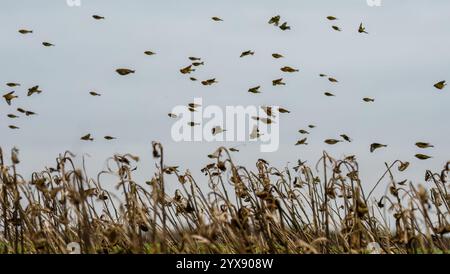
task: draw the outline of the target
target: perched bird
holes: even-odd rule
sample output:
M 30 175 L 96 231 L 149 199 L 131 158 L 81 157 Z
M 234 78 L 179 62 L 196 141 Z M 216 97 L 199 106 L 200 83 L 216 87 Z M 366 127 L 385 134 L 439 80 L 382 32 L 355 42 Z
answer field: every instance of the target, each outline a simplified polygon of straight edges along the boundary
M 333 16 L 327 16 L 327 19 L 331 21 L 337 20 L 339 19 Z
M 94 141 L 94 140 L 91 136 L 91 134 L 87 134 L 83 136 L 80 138 L 80 139 L 84 141 Z
M 441 90 L 447 85 L 446 81 L 440 81 L 442 82 L 437 82 L 439 83 L 434 84 L 434 87 L 440 90 Z
M 365 97 L 364 99 L 363 97 L 363 101 L 368 102 L 373 102 L 376 100 L 372 98 Z
M 258 93 L 262 93 L 259 91 L 260 87 L 261 86 L 255 86 L 257 87 L 250 88 L 248 91 L 248 92 L 256 94 Z
M 204 86 L 208 86 L 214 84 L 214 83 L 218 83 L 215 78 L 213 78 L 211 79 L 205 80 L 201 82 Z
M 218 21 L 222 21 L 224 20 L 218 17 L 215 16 L 211 18 L 213 21 L 220 22 Z
M 21 29 L 17 31 L 20 33 L 23 34 L 28 34 L 33 33 L 33 30 Z
M 125 68 L 118 68 L 120 69 L 116 69 L 116 71 L 119 75 L 124 76 L 130 74 L 135 73 L 135 70 L 133 70 Z
M 29 89 L 28 90 L 27 96 L 31 96 L 35 93 L 38 94 L 42 93 L 42 90 L 39 90 L 39 86 L 35 86 Z
M 254 51 L 248 50 L 243 52 L 242 52 L 240 56 L 240 58 L 251 55 L 254 55 Z
M 281 17 L 280 15 L 276 15 L 276 16 L 270 18 L 270 21 L 269 19 L 268 24 L 274 24 L 275 26 L 279 26 L 280 21 Z
M 300 134 L 310 134 L 308 131 L 301 129 L 298 131 Z
M 377 143 L 372 143 L 370 146 L 370 152 L 372 153 L 377 149 L 385 147 L 386 147 L 388 146 L 383 144 Z
M 295 145 L 297 146 L 300 145 L 308 145 L 307 140 L 307 138 L 303 138 L 303 139 L 297 141 Z
M 280 54 L 276 53 L 274 53 L 273 52 L 272 57 L 276 59 L 283 58 L 284 56 Z
M 181 69 L 180 70 L 181 73 L 184 74 L 189 74 L 194 71 L 196 70 L 194 69 L 192 69 L 192 65 L 190 65 Z
M 104 136 L 104 139 L 109 140 L 107 141 L 118 139 L 116 137 L 110 136 L 106 135 L 108 136 Z
M 426 160 L 431 158 L 433 157 L 423 154 L 416 154 L 415 157 L 420 160 Z
M 20 129 L 20 128 L 14 125 L 9 125 L 8 127 L 11 129 L 15 130 L 16 129 Z
M 168 116 L 171 118 L 178 118 L 178 116 L 177 115 L 172 113 L 168 113 Z
M 94 91 L 92 91 L 88 93 L 91 94 L 89 95 L 96 97 L 96 96 L 100 96 L 102 95 Z
M 19 118 L 19 116 L 12 114 L 8 114 L 7 117 L 12 119 Z
M 14 95 L 15 91 L 11 91 L 13 92 L 10 92 L 6 94 L 3 95 L 3 97 L 9 106 L 10 104 L 11 106 L 11 101 L 14 99 L 18 98 L 18 96 Z
M 341 31 L 340 27 L 336 26 L 332 26 L 332 28 L 336 31 Z
M 290 72 L 288 73 L 297 72 L 300 70 L 296 69 L 295 69 L 289 66 L 285 66 L 280 69 L 280 70 L 284 72 Z
M 225 132 L 226 130 L 221 128 L 220 126 L 216 126 L 212 128 L 212 133 L 214 136 L 221 133 Z
M 362 23 L 360 23 L 358 31 L 359 33 L 363 33 L 368 34 L 368 33 Z
M 288 23 L 286 22 L 284 22 L 279 28 L 284 31 L 286 30 L 290 30 L 292 28 L 286 24 Z
M 341 134 L 340 136 L 346 141 L 348 142 L 352 142 L 351 138 L 345 134 Z
M 283 78 L 278 78 L 280 79 L 276 79 L 272 81 L 273 86 L 282 85 L 287 85 L 283 82 Z
M 434 146 L 429 143 L 423 142 L 417 142 L 415 145 L 420 148 L 424 149 L 429 148 L 433 148 Z
M 98 15 L 93 15 L 92 17 L 97 20 L 104 20 L 105 18 L 105 17 Z
M 50 47 L 55 46 L 54 44 L 47 42 L 43 42 L 42 45 L 46 47 Z
M 7 83 L 5 84 L 9 87 L 15 87 L 20 86 L 20 84 L 18 83 L 9 82 L 11 83 Z
M 154 55 L 157 53 L 150 51 L 145 51 L 144 54 L 150 56 Z
M 334 145 L 340 142 L 342 142 L 341 140 L 331 139 L 327 139 L 323 142 L 327 143 L 325 144 Z

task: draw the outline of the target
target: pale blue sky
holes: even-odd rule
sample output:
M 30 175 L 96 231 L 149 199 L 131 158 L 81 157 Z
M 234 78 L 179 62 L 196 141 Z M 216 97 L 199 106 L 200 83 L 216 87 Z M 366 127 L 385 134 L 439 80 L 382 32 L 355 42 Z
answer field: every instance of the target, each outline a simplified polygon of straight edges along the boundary
M 57 154 L 69 149 L 78 155 L 89 154 L 88 169 L 92 177 L 104 166 L 104 160 L 112 154 L 130 152 L 142 157 L 137 175 L 139 179 L 149 178 L 153 173 L 150 142 L 154 140 L 161 141 L 165 147 L 167 163 L 187 168 L 196 174 L 209 160 L 206 156 L 221 143 L 173 143 L 169 133 L 173 122 L 166 114 L 176 105 L 189 103 L 195 97 L 202 97 L 205 105 L 280 105 L 292 111 L 280 121 L 281 143 L 278 153 L 260 154 L 258 144 L 243 146 L 234 159 L 240 164 L 252 167 L 257 159 L 263 157 L 279 168 L 300 158 L 314 165 L 324 149 L 336 158 L 355 153 L 360 162 L 361 174 L 369 189 L 383 171 L 384 163 L 399 159 L 411 161 L 411 168 L 398 179 L 410 178 L 420 182 L 425 169 L 439 170 L 450 159 L 449 88 L 439 91 L 433 88 L 433 83 L 450 78 L 450 1 L 383 1 L 381 7 L 369 7 L 364 0 L 328 1 L 156 1 L 134 0 L 130 1 L 84 0 L 81 7 L 68 7 L 65 0 L 31 1 L 2 1 L 0 12 L 0 81 L 2 94 L 15 89 L 20 98 L 9 108 L 3 100 L 0 104 L 0 144 L 6 152 L 14 146 L 20 148 L 22 163 L 20 170 L 27 173 L 53 163 Z M 217 77 L 219 84 L 206 88 L 185 78 L 178 70 L 188 64 L 187 56 L 201 56 L 206 64 L 195 76 L 200 79 Z M 12 122 L 5 115 L 14 111 L 18 106 L 35 111 L 40 115 L 30 118 L 21 118 L 14 122 L 22 129 L 13 132 L 6 127 Z M 297 130 L 309 124 L 317 125 L 309 137 L 309 147 L 294 147 L 295 141 L 301 137 Z M 268 18 L 278 14 L 292 26 L 292 30 L 283 32 L 267 24 Z M 351 136 L 355 142 L 329 146 L 322 142 L 327 138 L 337 138 L 342 132 Z M 132 67 L 138 72 L 130 77 L 120 77 L 113 71 L 119 67 Z M 387 143 L 390 147 L 370 155 L 368 150 L 371 142 Z M 437 148 L 422 151 L 413 146 L 416 141 L 432 142 Z M 301 68 L 299 73 L 285 76 L 278 68 L 285 65 Z M 331 14 L 339 18 L 335 23 L 344 30 L 339 33 L 332 31 L 330 22 L 324 18 Z M 340 80 L 339 85 L 332 85 L 317 76 L 325 72 Z M 26 97 L 27 88 L 40 84 L 43 94 Z M 97 140 L 93 143 L 81 142 L 79 136 L 91 132 Z M 422 162 L 412 157 L 419 152 L 432 155 L 433 159 Z M 286 87 L 272 87 L 271 80 L 284 76 Z M 262 95 L 247 94 L 247 89 L 261 84 Z M 34 34 L 25 36 L 16 33 L 19 28 L 33 28 Z M 239 59 L 240 52 L 250 49 L 255 51 L 255 56 Z M 362 20 L 370 35 L 357 34 L 357 29 Z M 5 82 L 20 82 L 22 87 L 14 89 L 6 87 Z M 105 135 L 118 136 L 118 140 L 108 143 L 101 138 Z M 53 49 L 40 46 L 43 40 L 57 44 Z M 286 56 L 276 61 L 269 55 L 275 51 Z M 107 20 L 99 22 L 90 17 L 94 14 L 104 15 Z M 87 93 L 93 90 L 103 93 L 103 97 L 93 98 Z M 362 102 L 362 97 L 375 97 L 374 105 Z M 324 90 L 334 92 L 338 97 L 328 98 L 323 95 Z M 211 16 L 219 16 L 226 21 L 218 23 L 211 21 Z M 149 57 L 142 54 L 146 50 L 153 50 L 157 55 Z

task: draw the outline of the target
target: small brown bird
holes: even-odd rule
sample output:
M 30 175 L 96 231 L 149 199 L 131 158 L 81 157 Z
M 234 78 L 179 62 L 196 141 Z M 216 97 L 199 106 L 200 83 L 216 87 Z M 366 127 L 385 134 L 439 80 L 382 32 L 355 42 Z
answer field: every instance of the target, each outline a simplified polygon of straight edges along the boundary
M 93 15 L 92 17 L 97 20 L 104 20 L 105 18 L 105 17 L 98 15 Z
M 338 80 L 332 77 L 329 77 L 328 80 L 333 83 L 338 83 Z
M 423 154 L 416 154 L 415 157 L 420 160 L 426 160 L 431 158 L 433 157 Z
M 340 136 L 346 141 L 348 142 L 352 142 L 351 138 L 345 134 L 341 134 Z
M 287 84 L 283 82 L 283 78 L 278 78 L 280 79 L 276 79 L 272 81 L 273 86 L 281 85 L 285 85 Z
M 274 24 L 275 26 L 279 26 L 279 24 L 281 17 L 280 15 L 276 15 L 276 16 L 270 18 L 270 21 L 269 19 L 268 24 Z
M 248 50 L 243 52 L 242 52 L 240 56 L 240 58 L 251 55 L 254 55 L 254 51 Z
M 440 90 L 441 90 L 447 85 L 446 81 L 441 81 L 439 82 L 435 84 L 434 83 L 434 87 Z
M 89 92 L 90 95 L 96 97 L 97 96 L 101 96 L 101 94 L 94 91 Z
M 325 92 L 324 95 L 330 97 L 336 96 L 335 95 L 329 92 Z
M 25 110 L 21 108 L 17 108 L 17 111 L 21 113 L 25 113 L 26 111 Z
M 276 53 L 274 53 L 273 52 L 272 57 L 276 59 L 283 58 L 284 56 L 280 54 Z
M 84 141 L 94 141 L 94 140 L 91 136 L 91 134 L 87 134 L 83 136 L 80 138 L 80 139 Z
M 26 34 L 34 33 L 33 32 L 33 30 L 21 29 L 19 30 L 18 31 L 18 32 L 25 35 Z
M 204 65 L 204 62 L 193 62 L 192 65 L 195 66 L 199 66 Z
M 20 117 L 14 114 L 8 114 L 7 117 L 13 119 L 18 118 Z
M 257 87 L 250 88 L 248 91 L 248 92 L 256 94 L 261 93 L 259 90 L 260 88 L 260 86 L 255 86 Z
M 286 22 L 284 22 L 279 28 L 284 31 L 286 30 L 290 30 L 292 28 L 286 24 L 288 23 Z
M 363 33 L 368 34 L 368 33 L 362 23 L 360 23 L 358 31 L 359 33 Z
M 104 139 L 109 140 L 107 141 L 118 139 L 116 137 L 110 136 L 106 135 L 108 136 L 104 136 Z
M 332 27 L 335 31 L 339 31 L 339 32 L 343 30 L 339 29 L 341 28 L 337 26 L 332 26 Z
M 205 80 L 201 82 L 204 86 L 209 86 L 215 83 L 218 83 L 215 78 L 210 79 L 206 80 Z
M 116 69 L 116 71 L 119 75 L 124 76 L 130 74 L 135 73 L 135 70 L 133 70 L 125 68 L 118 68 L 120 69 Z
M 372 98 L 365 97 L 364 99 L 363 97 L 363 101 L 368 102 L 373 102 L 376 100 Z
M 417 142 L 415 145 L 420 148 L 424 149 L 429 148 L 433 148 L 434 146 L 429 143 L 423 142 Z
M 239 149 L 235 148 L 230 148 L 229 150 L 232 152 L 239 152 Z
M 144 54 L 150 56 L 154 55 L 157 53 L 150 51 L 145 51 Z
M 51 47 L 56 46 L 54 44 L 47 42 L 43 42 L 42 45 L 44 45 L 46 47 Z
M 5 84 L 9 87 L 15 87 L 20 86 L 20 84 L 18 83 L 9 82 L 11 83 L 7 83 Z
M 14 125 L 9 125 L 8 127 L 11 129 L 16 130 L 16 129 L 20 129 L 20 128 Z
M 323 142 L 327 143 L 325 144 L 334 145 L 340 142 L 342 142 L 341 140 L 331 139 L 327 139 Z
M 180 70 L 181 73 L 184 74 L 190 74 L 190 73 L 195 71 L 195 69 L 192 69 L 192 65 L 190 65 L 181 69 Z
M 383 144 L 377 143 L 372 143 L 370 146 L 370 152 L 372 153 L 377 149 L 385 147 L 386 147 L 388 146 Z
M 339 19 L 333 16 L 327 16 L 327 19 L 331 21 L 337 20 Z
M 190 80 L 192 81 L 196 81 L 198 80 L 194 77 L 190 77 Z
M 201 58 L 197 57 L 189 57 L 187 58 L 191 61 L 201 61 Z
M 9 106 L 10 105 L 11 105 L 12 100 L 18 98 L 18 96 L 14 95 L 15 91 L 11 91 L 13 92 L 10 92 L 6 94 L 3 95 L 3 97 Z
M 308 131 L 301 129 L 299 131 L 300 134 L 310 134 Z
M 27 96 L 31 96 L 35 93 L 38 94 L 42 93 L 42 90 L 39 90 L 39 86 L 35 86 L 29 89 L 28 90 Z
M 212 128 L 212 135 L 214 136 L 221 133 L 225 132 L 226 130 L 221 128 L 220 126 L 216 126 Z
M 317 126 L 310 124 L 312 125 L 308 125 L 308 127 L 312 129 L 316 127 Z
M 303 139 L 297 141 L 295 145 L 297 146 L 300 145 L 308 145 L 307 140 L 307 138 L 303 138 Z
M 211 18 L 213 21 L 220 22 L 218 21 L 222 21 L 224 20 L 218 17 L 215 16 Z
M 296 72 L 300 71 L 297 69 L 295 69 L 289 66 L 285 66 L 280 69 L 280 70 L 284 72 L 288 72 L 290 73 Z
M 290 113 L 290 111 L 284 108 L 279 107 L 278 110 L 280 113 Z
M 258 126 L 254 125 L 254 126 L 250 135 L 250 139 L 256 139 L 260 137 L 261 136 Z
M 38 115 L 34 112 L 32 111 L 31 111 L 25 111 L 25 115 L 28 116 Z

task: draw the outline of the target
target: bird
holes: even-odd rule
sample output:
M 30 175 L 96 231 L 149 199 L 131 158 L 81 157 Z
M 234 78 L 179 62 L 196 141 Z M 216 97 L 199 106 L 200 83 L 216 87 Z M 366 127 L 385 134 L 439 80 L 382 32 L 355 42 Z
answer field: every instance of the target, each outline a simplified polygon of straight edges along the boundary
M 18 31 L 18 32 L 25 35 L 26 34 L 34 33 L 33 32 L 33 30 L 21 29 L 19 30 Z
M 311 134 L 309 132 L 303 129 L 300 129 L 298 132 L 301 134 Z
M 320 77 L 327 77 L 327 75 L 325 74 L 319 74 Z
M 46 47 L 51 47 L 55 46 L 55 45 L 49 42 L 43 42 L 42 45 Z
M 431 158 L 433 157 L 423 154 L 416 154 L 415 157 L 420 160 L 426 160 Z
M 193 62 L 192 64 L 193 66 L 197 66 L 204 65 L 204 62 Z
M 312 125 L 308 125 L 308 127 L 312 129 L 316 127 L 317 126 L 310 124 Z
M 32 111 L 25 111 L 25 115 L 27 116 L 31 116 L 36 115 L 36 113 Z
M 248 50 L 243 52 L 242 52 L 240 56 L 240 58 L 251 55 L 254 55 L 254 51 Z
M 190 103 L 189 102 L 188 107 L 192 108 L 196 108 L 202 106 L 199 104 L 194 103 Z
M 192 122 L 188 122 L 188 125 L 192 127 L 199 125 L 200 125 L 200 123 Z
M 184 74 L 189 74 L 194 71 L 196 70 L 194 69 L 192 69 L 192 65 L 190 65 L 181 69 L 180 70 L 181 73 Z
M 332 77 L 329 77 L 328 80 L 333 83 L 337 83 L 340 82 L 336 79 Z
M 248 91 L 248 92 L 256 94 L 261 93 L 259 90 L 261 86 L 255 86 L 257 87 L 250 88 Z
M 295 69 L 289 66 L 285 66 L 280 69 L 282 72 L 286 72 L 293 73 L 291 72 L 296 72 L 300 71 L 297 69 Z
M 272 119 L 268 118 L 262 118 L 258 116 L 252 116 L 251 118 L 257 121 L 260 121 L 266 124 L 270 124 L 275 123 Z
M 19 83 L 10 82 L 5 84 L 9 87 L 17 87 L 22 85 Z
M 28 89 L 28 91 L 27 96 L 31 96 L 35 93 L 39 94 L 42 93 L 42 90 L 39 90 L 39 86 L 37 86 L 39 85 L 35 86 L 31 88 Z
M 193 77 L 190 77 L 190 80 L 193 81 L 197 81 L 197 78 Z
M 342 142 L 341 140 L 331 139 L 327 139 L 323 142 L 327 143 L 325 144 L 334 145 L 340 142 Z
M 308 145 L 307 140 L 307 138 L 303 138 L 303 139 L 297 141 L 295 145 L 297 146 L 300 145 Z
M 201 58 L 197 57 L 191 57 L 193 56 L 187 58 L 190 60 L 193 61 L 201 61 Z
M 274 53 L 273 52 L 272 57 L 276 59 L 283 58 L 284 56 L 278 53 Z
M 284 22 L 279 28 L 284 31 L 286 30 L 290 30 L 292 28 L 286 24 L 288 23 L 286 22 Z
M 388 146 L 383 144 L 377 143 L 372 143 L 370 146 L 370 152 L 372 153 L 377 149 L 385 147 L 386 147 Z
M 101 96 L 101 94 L 94 91 L 89 92 L 90 95 L 96 97 L 97 96 Z
M 225 129 L 221 129 L 223 128 L 219 126 L 216 126 L 212 128 L 212 133 L 214 136 L 221 133 L 226 131 Z
M 8 127 L 11 129 L 16 130 L 16 129 L 20 129 L 20 128 L 14 125 L 9 125 Z
M 361 33 L 363 33 L 368 34 L 368 33 L 363 25 L 362 21 L 359 26 L 358 32 Z
M 145 51 L 144 54 L 150 56 L 154 55 L 157 53 L 150 51 Z
M 89 134 L 87 134 L 81 137 L 80 139 L 84 141 L 94 141 L 93 137 L 92 139 L 90 132 Z
M 18 96 L 13 94 L 16 92 L 14 91 L 7 93 L 3 95 L 3 97 L 9 106 L 10 105 L 11 105 L 12 100 L 18 98 Z
M 171 118 L 178 118 L 178 116 L 177 115 L 172 113 L 168 113 L 168 116 Z
M 283 113 L 290 113 L 290 111 L 284 108 L 279 107 L 278 110 L 278 112 Z
M 214 84 L 214 83 L 218 83 L 215 78 L 213 78 L 211 79 L 205 80 L 201 82 L 204 86 L 208 86 Z
M 336 31 L 343 31 L 339 28 L 341 27 L 336 26 L 332 26 L 332 28 Z
M 20 117 L 14 114 L 8 114 L 7 117 L 13 119 L 18 118 Z
M 280 79 L 276 79 L 272 81 L 273 86 L 282 85 L 287 85 L 283 82 L 283 78 L 278 78 Z
M 25 110 L 21 108 L 17 108 L 17 111 L 21 113 L 25 113 L 26 111 Z
M 261 135 L 259 129 L 257 125 L 254 125 L 252 131 L 250 135 L 250 139 L 256 139 L 260 137 Z
M 104 20 L 105 18 L 105 17 L 98 15 L 93 15 L 92 17 L 97 20 Z
M 441 90 L 447 85 L 446 81 L 441 81 L 439 82 L 435 84 L 434 83 L 434 87 L 440 90 Z
M 339 19 L 333 16 L 327 16 L 327 19 L 331 21 L 337 20 Z
M 135 73 L 135 70 L 133 70 L 125 68 L 118 68 L 120 69 L 116 69 L 116 71 L 119 75 L 124 76 L 130 74 Z
M 275 26 L 279 26 L 279 24 L 281 17 L 280 15 L 276 15 L 276 16 L 270 18 L 270 21 L 269 19 L 268 24 L 274 24 Z
M 118 139 L 116 137 L 110 136 L 106 135 L 108 136 L 104 136 L 104 139 L 109 140 L 107 141 Z
M 429 143 L 423 142 L 418 142 L 414 144 L 416 145 L 416 146 L 423 149 L 428 148 L 433 148 L 434 146 Z
M 340 136 L 346 141 L 348 142 L 352 142 L 351 138 L 345 134 L 341 134 Z
M 336 96 L 335 95 L 329 92 L 324 92 L 324 95 L 330 97 Z
M 375 100 L 375 99 L 367 97 L 363 98 L 363 101 L 368 102 L 374 102 Z
M 215 16 L 211 18 L 212 20 L 217 22 L 222 21 L 224 20 L 216 16 Z

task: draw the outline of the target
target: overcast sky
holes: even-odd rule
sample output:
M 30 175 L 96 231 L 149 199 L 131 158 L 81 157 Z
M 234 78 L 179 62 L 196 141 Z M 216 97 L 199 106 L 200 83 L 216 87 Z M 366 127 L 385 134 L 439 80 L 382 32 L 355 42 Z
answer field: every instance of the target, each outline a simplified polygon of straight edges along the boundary
M 170 135 L 174 121 L 166 116 L 174 106 L 187 104 L 197 97 L 203 98 L 203 105 L 280 105 L 292 111 L 280 120 L 281 143 L 278 152 L 265 154 L 259 152 L 259 145 L 254 143 L 239 147 L 242 151 L 235 156 L 236 163 L 254 168 L 257 158 L 266 158 L 272 165 L 283 167 L 300 159 L 314 165 L 324 149 L 337 158 L 352 154 L 359 160 L 363 181 L 369 189 L 383 172 L 384 163 L 398 159 L 411 161 L 411 168 L 398 178 L 422 181 L 425 169 L 440 170 L 450 157 L 449 88 L 439 91 L 432 86 L 436 82 L 450 79 L 450 2 L 445 0 L 423 1 L 382 1 L 382 7 L 369 7 L 365 0 L 329 1 L 210 1 L 157 1 L 135 0 L 130 1 L 82 0 L 81 7 L 68 7 L 65 0 L 32 1 L 22 0 L 2 1 L 0 12 L 0 81 L 2 94 L 14 90 L 21 97 L 9 107 L 3 100 L 0 104 L 0 146 L 7 152 L 14 146 L 19 147 L 22 163 L 19 170 L 26 174 L 54 164 L 55 156 L 68 149 L 80 156 L 88 154 L 88 171 L 92 177 L 104 167 L 105 159 L 115 153 L 133 152 L 142 158 L 137 173 L 139 180 L 152 177 L 154 164 L 151 155 L 151 140 L 163 142 L 168 165 L 178 165 L 199 175 L 198 170 L 209 162 L 207 155 L 220 145 L 232 146 L 236 143 L 174 143 Z M 188 56 L 201 56 L 206 65 L 192 75 L 200 79 L 217 78 L 219 83 L 208 88 L 190 80 L 178 70 L 189 64 Z M 6 116 L 18 107 L 36 111 L 38 116 L 11 121 Z M 311 124 L 318 126 L 310 133 L 308 146 L 293 146 L 301 136 L 297 131 Z M 266 23 L 270 17 L 278 14 L 293 28 L 285 32 Z M 338 138 L 344 132 L 355 141 L 331 146 L 324 144 L 323 139 Z M 124 77 L 119 76 L 113 71 L 121 66 L 136 69 L 136 74 Z M 332 31 L 330 22 L 325 19 L 329 14 L 340 18 L 334 23 L 342 28 L 342 32 Z M 369 145 L 374 142 L 388 144 L 389 148 L 369 153 Z M 420 150 L 413 145 L 418 141 L 426 141 L 435 145 L 434 149 Z M 38 84 L 44 93 L 26 97 L 27 89 Z M 300 72 L 287 75 L 279 70 L 284 65 L 300 68 Z M 319 76 L 320 72 L 333 76 L 341 82 L 333 85 Z M 270 81 L 284 76 L 286 87 L 273 87 Z M 420 161 L 413 157 L 420 152 L 434 156 L 429 161 Z M 360 22 L 364 22 L 370 35 L 359 34 L 357 30 Z M 249 94 L 247 89 L 261 84 L 262 94 Z M 79 137 L 92 132 L 95 142 L 82 142 Z M 34 34 L 23 36 L 16 31 L 21 28 L 34 29 Z M 256 51 L 254 56 L 239 58 L 241 52 L 250 49 Z M 101 138 L 105 135 L 115 135 L 119 139 L 108 143 Z M 20 82 L 22 86 L 14 89 L 7 87 L 6 82 Z M 286 57 L 275 61 L 270 55 L 276 51 Z M 93 21 L 93 13 L 107 17 L 104 21 Z M 363 97 L 375 97 L 375 103 L 369 104 L 362 101 Z M 55 43 L 55 47 L 45 48 L 40 44 L 44 41 Z M 212 22 L 211 16 L 223 17 L 224 22 Z M 104 95 L 93 98 L 88 93 L 94 90 Z M 13 123 L 20 127 L 16 132 L 7 128 Z M 325 90 L 334 93 L 336 97 L 324 97 Z M 154 56 L 143 55 L 146 50 L 157 52 Z

